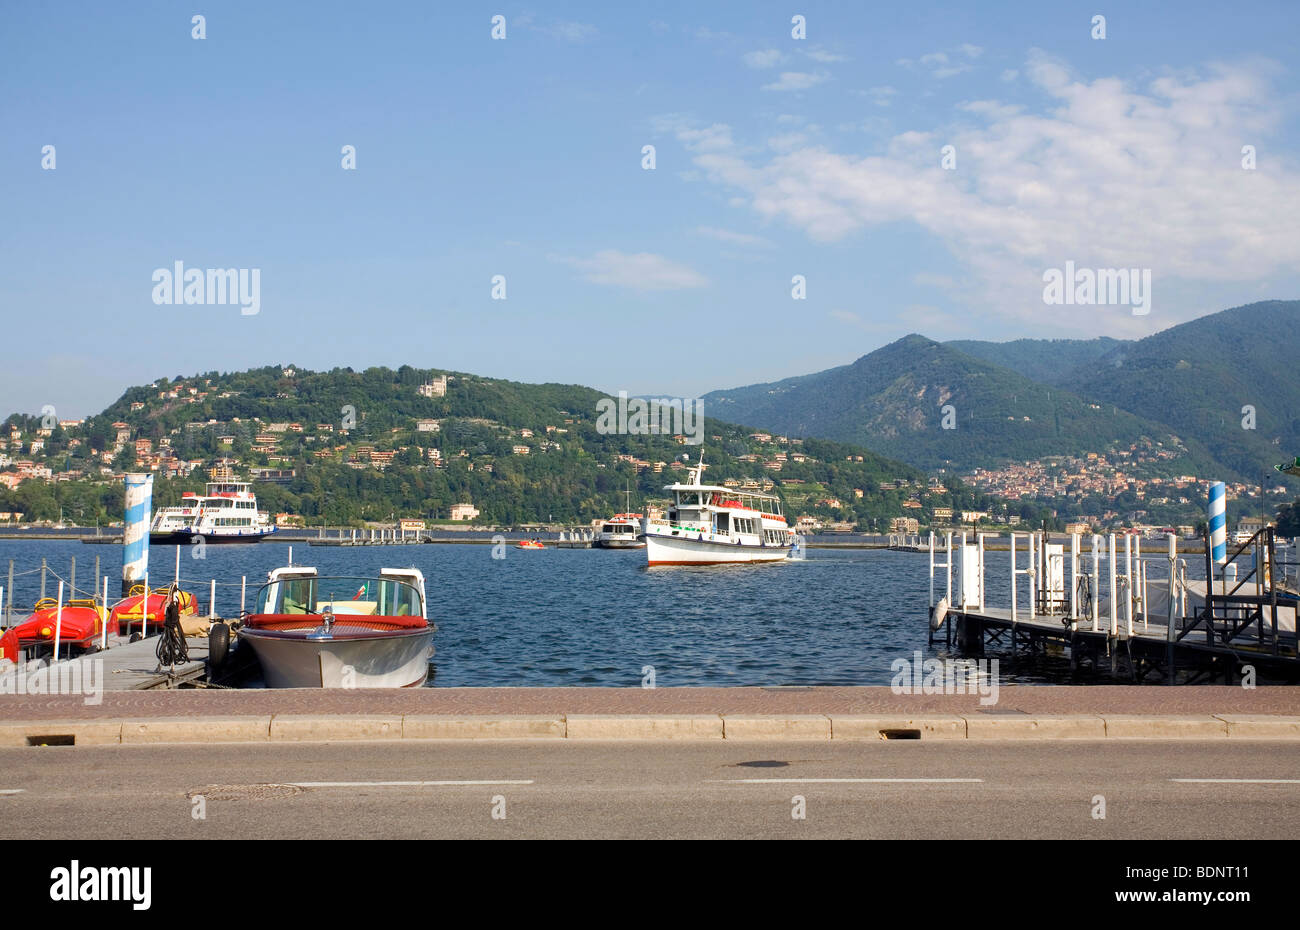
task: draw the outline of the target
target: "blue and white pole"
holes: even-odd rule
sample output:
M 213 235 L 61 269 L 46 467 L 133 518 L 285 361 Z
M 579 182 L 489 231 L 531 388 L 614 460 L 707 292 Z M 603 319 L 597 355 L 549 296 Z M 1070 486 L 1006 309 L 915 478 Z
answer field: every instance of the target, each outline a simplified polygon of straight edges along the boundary
M 122 597 L 127 596 L 132 584 L 144 584 L 148 569 L 148 550 L 153 476 L 148 474 L 127 474 L 125 478 L 125 518 L 122 587 Z
M 1214 482 L 1210 484 L 1207 510 L 1212 562 L 1221 565 L 1227 562 L 1226 555 L 1226 487 L 1224 482 Z

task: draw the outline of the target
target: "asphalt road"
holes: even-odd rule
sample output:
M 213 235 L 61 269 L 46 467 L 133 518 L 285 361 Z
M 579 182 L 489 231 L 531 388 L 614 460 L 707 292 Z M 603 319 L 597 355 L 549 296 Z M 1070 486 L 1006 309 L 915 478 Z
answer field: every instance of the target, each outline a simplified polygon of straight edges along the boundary
M 1300 744 L 1289 742 L 1024 742 L 916 741 L 771 743 L 531 741 L 439 741 L 17 748 L 0 750 L 0 838 L 114 839 L 267 838 L 954 838 L 1293 838 L 1300 830 Z M 799 796 L 803 798 L 803 819 L 795 819 Z M 1201 779 L 1244 779 L 1257 781 L 1206 782 Z

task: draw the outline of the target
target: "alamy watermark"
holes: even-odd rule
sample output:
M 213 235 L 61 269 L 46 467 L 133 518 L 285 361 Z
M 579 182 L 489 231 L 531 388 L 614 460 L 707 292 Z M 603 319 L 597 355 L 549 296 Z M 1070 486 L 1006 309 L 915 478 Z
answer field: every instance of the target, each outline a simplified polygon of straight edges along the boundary
M 14 667 L 8 663 L 0 667 L 0 695 L 82 695 L 86 705 L 98 705 L 103 701 L 104 683 L 104 662 L 102 658 L 83 658 L 78 660 L 61 662 L 49 666 L 27 663 Z
M 629 398 L 627 391 L 619 391 L 617 400 L 603 397 L 596 405 L 597 412 L 596 429 L 602 435 L 622 434 L 631 435 L 682 435 L 688 445 L 700 445 L 703 439 L 704 416 L 702 399 L 664 398 Z
M 1151 310 L 1152 269 L 1124 268 L 1112 268 L 1100 269 L 1076 268 L 1074 261 L 1066 261 L 1064 269 L 1050 268 L 1043 273 L 1043 302 L 1049 305 L 1131 305 L 1133 315 L 1147 315 Z
M 172 269 L 156 268 L 152 276 L 153 285 L 152 297 L 154 304 L 216 305 L 239 304 L 242 315 L 257 315 L 260 310 L 260 269 L 193 269 L 185 269 L 182 261 L 176 261 Z
M 915 694 L 936 695 L 979 694 L 981 705 L 997 704 L 999 692 L 999 659 L 925 659 L 920 651 L 915 651 L 912 659 L 900 658 L 893 661 L 890 668 L 894 674 L 890 687 L 893 694 Z

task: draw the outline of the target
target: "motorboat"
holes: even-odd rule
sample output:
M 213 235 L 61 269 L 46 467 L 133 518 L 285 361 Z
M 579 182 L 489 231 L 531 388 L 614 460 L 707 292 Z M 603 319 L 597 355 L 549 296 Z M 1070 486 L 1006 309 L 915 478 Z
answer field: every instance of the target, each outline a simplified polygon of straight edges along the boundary
M 376 576 L 322 576 L 312 567 L 289 566 L 272 570 L 257 595 L 255 611 L 245 617 L 238 633 L 240 642 L 251 647 L 259 660 L 266 685 L 273 688 L 377 688 L 421 686 L 428 678 L 435 626 L 427 617 L 424 577 L 418 569 L 380 569 Z
M 646 544 L 642 534 L 641 515 L 633 513 L 619 513 L 602 523 L 600 530 L 594 536 L 592 543 L 595 548 L 621 549 L 644 548 Z

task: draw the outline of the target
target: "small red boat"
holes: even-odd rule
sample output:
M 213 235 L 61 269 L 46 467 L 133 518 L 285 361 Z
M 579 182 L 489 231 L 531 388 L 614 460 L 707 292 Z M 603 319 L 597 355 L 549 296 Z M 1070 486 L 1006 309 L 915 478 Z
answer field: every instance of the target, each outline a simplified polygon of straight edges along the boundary
M 32 616 L 5 634 L 4 640 L 13 637 L 19 650 L 48 645 L 53 647 L 57 627 L 60 645 L 85 651 L 97 651 L 106 624 L 110 634 L 118 633 L 118 623 L 93 599 L 73 599 L 63 605 L 61 618 L 56 600 L 48 597 L 37 602 Z
M 523 540 L 518 543 L 515 548 L 520 549 L 544 549 L 546 548 L 544 544 L 538 540 Z
M 145 597 L 145 589 L 143 585 L 135 585 L 130 590 L 127 597 L 113 605 L 111 612 L 111 620 L 127 630 L 141 626 L 141 602 L 145 602 L 145 616 L 149 628 L 160 630 L 165 617 L 165 610 L 169 587 L 156 588 Z M 192 593 L 181 590 L 180 595 L 180 618 L 197 615 L 197 606 Z

